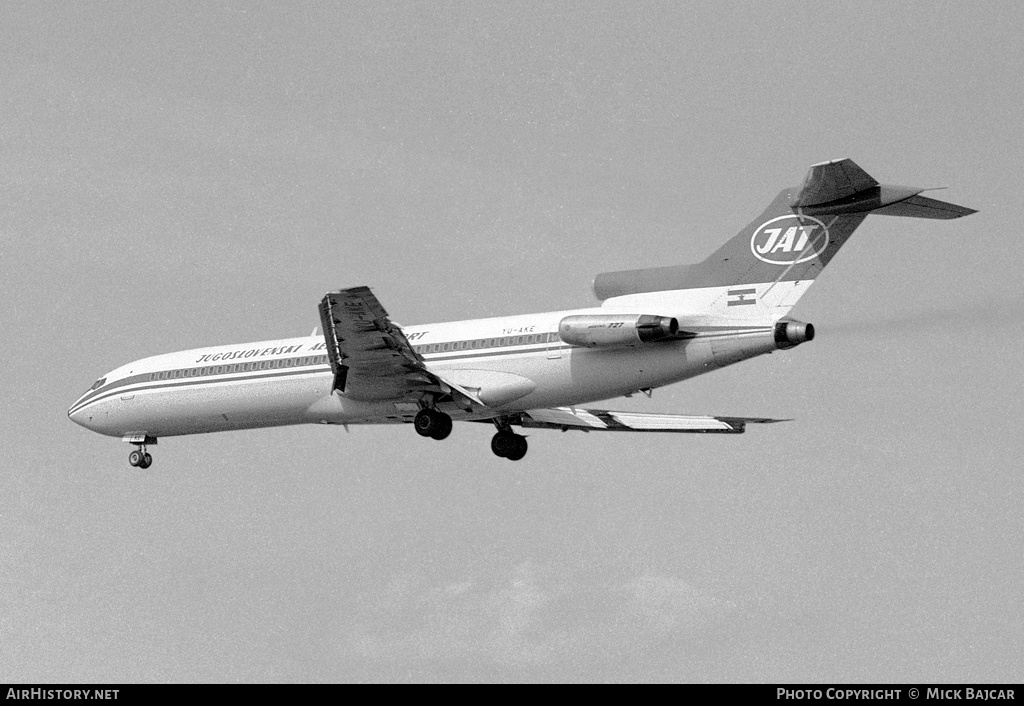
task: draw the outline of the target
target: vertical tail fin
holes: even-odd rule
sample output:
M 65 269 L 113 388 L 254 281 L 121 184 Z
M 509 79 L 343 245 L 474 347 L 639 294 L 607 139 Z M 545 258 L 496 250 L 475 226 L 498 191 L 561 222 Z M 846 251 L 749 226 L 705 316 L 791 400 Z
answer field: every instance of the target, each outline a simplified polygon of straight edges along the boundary
M 700 264 L 604 273 L 594 279 L 594 292 L 608 306 L 625 306 L 653 300 L 678 312 L 725 314 L 733 317 L 775 320 L 786 315 L 869 213 L 926 218 L 954 219 L 976 211 L 919 195 L 924 189 L 881 185 L 849 159 L 813 164 L 800 188 L 782 190 L 762 214 Z

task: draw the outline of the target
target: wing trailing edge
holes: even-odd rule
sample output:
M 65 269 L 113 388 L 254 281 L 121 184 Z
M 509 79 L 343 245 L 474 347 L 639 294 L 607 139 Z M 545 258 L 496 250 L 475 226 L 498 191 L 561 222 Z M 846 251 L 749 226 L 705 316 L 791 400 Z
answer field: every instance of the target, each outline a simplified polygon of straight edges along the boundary
M 699 416 L 628 412 L 568 407 L 536 409 L 521 413 L 518 424 L 525 428 L 539 428 L 588 431 L 618 431 L 684 433 L 714 433 L 735 434 L 744 433 L 747 424 L 763 424 L 790 421 L 786 419 L 778 419 L 754 417 Z

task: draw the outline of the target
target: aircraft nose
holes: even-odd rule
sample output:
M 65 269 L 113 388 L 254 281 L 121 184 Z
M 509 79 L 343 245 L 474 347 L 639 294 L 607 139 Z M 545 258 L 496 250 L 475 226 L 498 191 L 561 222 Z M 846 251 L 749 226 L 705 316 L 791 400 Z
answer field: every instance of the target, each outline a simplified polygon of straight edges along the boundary
M 92 431 L 96 431 L 96 425 L 93 421 L 95 404 L 88 409 L 81 407 L 77 401 L 68 411 L 68 416 L 71 421 L 83 427 Z
M 85 422 L 84 413 L 80 410 L 76 410 L 74 405 L 68 411 L 68 416 L 70 420 L 81 426 L 88 428 Z

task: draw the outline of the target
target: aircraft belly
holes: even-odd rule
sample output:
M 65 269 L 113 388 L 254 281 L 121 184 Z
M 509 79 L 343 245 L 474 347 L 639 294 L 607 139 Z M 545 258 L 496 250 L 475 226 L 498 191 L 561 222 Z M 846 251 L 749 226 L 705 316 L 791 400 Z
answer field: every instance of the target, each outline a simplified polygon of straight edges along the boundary
M 460 385 L 464 385 L 485 399 L 495 400 L 490 405 L 496 409 L 510 408 L 521 409 L 524 400 L 531 399 L 535 392 L 558 382 L 560 366 L 568 367 L 565 359 L 548 359 L 545 349 L 463 361 L 431 361 L 428 366 L 441 377 Z M 488 390 L 489 384 L 494 386 Z
M 572 352 L 572 378 L 565 391 L 572 400 L 549 406 L 559 406 L 591 402 L 629 394 L 638 390 L 666 385 L 710 371 L 711 350 L 705 341 L 692 340 L 652 344 L 625 349 L 609 350 L 577 349 Z
M 768 332 L 755 332 L 733 333 L 709 338 L 712 355 L 712 368 L 721 368 L 765 353 L 769 353 L 777 349 L 773 332 L 769 330 Z
M 398 423 L 411 419 L 416 410 L 415 402 L 378 401 L 354 399 L 337 394 L 321 394 L 302 411 L 302 421 L 307 423 L 330 424 Z
M 522 409 L 580 404 L 622 396 L 642 388 L 664 385 L 698 375 L 714 368 L 712 361 L 713 355 L 709 342 L 698 340 L 653 344 L 648 346 L 601 350 L 580 348 L 571 349 L 559 358 L 549 358 L 544 351 L 479 360 L 471 363 L 472 369 L 483 369 L 529 378 L 536 386 L 533 392 L 494 408 L 499 409 Z M 470 364 L 452 363 L 439 362 L 430 366 L 441 375 L 468 368 Z
M 131 401 L 116 400 L 119 407 L 114 414 L 125 431 L 142 431 L 157 437 L 305 423 L 304 412 L 319 393 L 326 393 L 330 382 L 329 375 L 295 377 L 290 379 L 230 381 L 186 387 L 150 391 L 138 390 Z
M 593 349 L 575 348 L 559 359 L 517 357 L 494 361 L 495 369 L 528 377 L 537 383 L 536 391 L 497 409 L 520 409 L 577 405 L 626 395 L 641 389 L 660 387 L 700 375 L 736 361 L 775 350 L 770 333 L 759 333 L 739 336 L 734 340 L 717 340 L 712 337 L 699 337 L 694 339 L 618 349 Z
M 640 388 L 645 355 L 640 347 L 603 350 L 578 348 L 572 350 L 570 356 L 571 388 L 588 399 L 601 399 L 618 396 L 632 392 Z
M 674 383 L 716 370 L 736 362 L 774 351 L 776 347 L 771 331 L 733 332 L 723 332 L 665 345 L 653 345 L 645 349 L 636 362 L 640 368 L 641 388 L 654 388 Z

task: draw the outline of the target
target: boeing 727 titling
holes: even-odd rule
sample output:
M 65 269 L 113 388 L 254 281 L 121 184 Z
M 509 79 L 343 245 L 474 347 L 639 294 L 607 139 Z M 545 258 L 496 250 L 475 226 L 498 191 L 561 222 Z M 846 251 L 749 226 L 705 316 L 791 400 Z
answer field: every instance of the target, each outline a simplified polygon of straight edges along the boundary
M 813 164 L 801 187 L 783 190 L 760 216 L 701 263 L 598 274 L 593 285 L 600 307 L 413 326 L 397 326 L 367 286 L 326 293 L 319 306 L 323 335 L 220 346 L 159 355 L 131 362 L 105 374 L 69 408 L 68 417 L 85 428 L 135 444 L 128 463 L 146 469 L 153 461 L 146 448 L 160 437 L 297 424 L 410 424 L 420 436 L 444 441 L 456 421 L 483 422 L 496 428 L 490 447 L 497 456 L 518 461 L 527 453 L 527 440 L 512 427 L 570 430 L 705 433 L 743 433 L 746 424 L 778 421 L 773 419 L 619 412 L 578 406 L 671 384 L 762 354 L 792 348 L 815 338 L 813 325 L 789 318 L 789 312 L 868 214 L 952 220 L 976 211 L 920 195 L 925 189 L 881 185 L 849 159 Z

